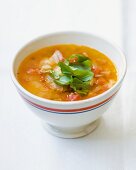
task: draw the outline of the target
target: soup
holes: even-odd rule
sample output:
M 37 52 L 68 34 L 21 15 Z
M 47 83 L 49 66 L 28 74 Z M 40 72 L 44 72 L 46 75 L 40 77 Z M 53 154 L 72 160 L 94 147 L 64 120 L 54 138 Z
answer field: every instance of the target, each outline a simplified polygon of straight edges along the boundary
M 117 79 L 117 71 L 115 66 L 113 62 L 106 56 L 100 52 L 95 49 L 86 46 L 82 46 L 71 44 L 66 45 L 66 44 L 58 45 L 46 47 L 28 55 L 22 62 L 19 67 L 17 74 L 17 78 L 20 84 L 28 91 L 33 94 L 46 99 L 60 101 L 69 101 L 82 100 L 96 96 L 106 91 L 112 87 L 116 83 Z

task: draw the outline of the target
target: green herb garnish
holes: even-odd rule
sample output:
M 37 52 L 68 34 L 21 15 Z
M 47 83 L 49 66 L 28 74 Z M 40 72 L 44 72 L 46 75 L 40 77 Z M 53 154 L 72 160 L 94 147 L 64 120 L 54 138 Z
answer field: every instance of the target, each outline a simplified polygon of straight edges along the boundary
M 54 80 L 56 84 L 61 85 L 70 85 L 71 84 L 73 80 L 71 74 L 70 76 L 68 75 L 65 75 L 61 76 L 58 80 Z
M 57 72 L 53 71 L 52 70 L 51 75 L 53 78 L 55 83 L 61 86 L 68 87 L 70 87 L 74 91 L 82 95 L 86 95 L 89 92 L 90 88 L 90 82 L 93 78 L 94 74 L 91 70 L 92 63 L 90 59 L 87 57 L 81 54 L 73 54 L 67 59 L 63 62 L 59 62 L 58 65 L 60 68 L 62 73 L 61 74 L 57 74 Z

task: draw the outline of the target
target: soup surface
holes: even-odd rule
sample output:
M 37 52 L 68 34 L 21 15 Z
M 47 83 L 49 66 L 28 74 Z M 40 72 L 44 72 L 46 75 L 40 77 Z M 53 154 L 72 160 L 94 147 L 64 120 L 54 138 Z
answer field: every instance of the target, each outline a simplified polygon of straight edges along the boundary
M 117 71 L 115 66 L 111 60 L 106 56 L 100 52 L 92 48 L 86 46 L 82 46 L 71 44 L 65 45 L 67 44 L 61 45 L 49 46 L 32 53 L 23 60 L 18 69 L 17 78 L 19 82 L 25 89 L 33 94 L 46 99 L 61 101 L 68 101 L 81 100 L 93 97 L 98 95 L 109 89 L 116 83 L 117 79 Z

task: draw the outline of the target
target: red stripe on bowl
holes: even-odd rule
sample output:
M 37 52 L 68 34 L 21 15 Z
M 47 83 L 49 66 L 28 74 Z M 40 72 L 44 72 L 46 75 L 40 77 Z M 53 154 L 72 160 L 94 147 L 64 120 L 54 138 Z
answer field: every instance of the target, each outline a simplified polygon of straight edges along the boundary
M 70 109 L 68 110 L 64 109 L 60 109 L 50 108 L 43 106 L 40 105 L 30 101 L 31 100 L 26 99 L 22 94 L 20 94 L 25 100 L 31 104 L 43 109 L 51 111 L 62 112 L 68 112 L 66 113 L 73 112 L 83 111 L 97 107 L 100 105 L 101 105 L 111 99 L 118 91 L 116 91 L 113 95 L 101 102 L 97 104 L 82 108 L 76 109 Z

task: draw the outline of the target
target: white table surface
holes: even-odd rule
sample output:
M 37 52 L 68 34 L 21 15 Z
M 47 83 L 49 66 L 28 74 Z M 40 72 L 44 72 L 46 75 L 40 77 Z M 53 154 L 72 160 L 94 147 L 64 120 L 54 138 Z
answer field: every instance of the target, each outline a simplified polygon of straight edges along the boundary
M 133 71 L 129 71 L 129 75 L 125 80 L 125 82 L 129 80 L 131 82 L 135 79 L 135 83 L 124 84 L 121 90 L 114 101 L 112 106 L 104 116 L 100 125 L 96 131 L 86 137 L 78 139 L 63 139 L 57 138 L 47 133 L 42 127 L 39 120 L 25 105 L 17 93 L 10 78 L 10 67 L 11 61 L 18 49 L 28 41 L 40 35 L 55 31 L 68 30 L 73 30 L 84 31 L 94 33 L 105 37 L 116 42 L 120 46 L 122 46 L 122 31 L 121 0 L 66 0 L 4 0 L 0 0 L 0 83 L 0 164 L 0 170 L 131 170 L 136 169 L 136 147 L 134 144 L 136 141 L 135 120 L 136 104 L 132 103 L 131 96 L 133 95 L 136 84 L 136 80 L 133 76 L 135 75 Z M 136 97 L 134 95 L 132 100 L 136 101 Z M 125 92 L 129 89 L 129 93 Z

